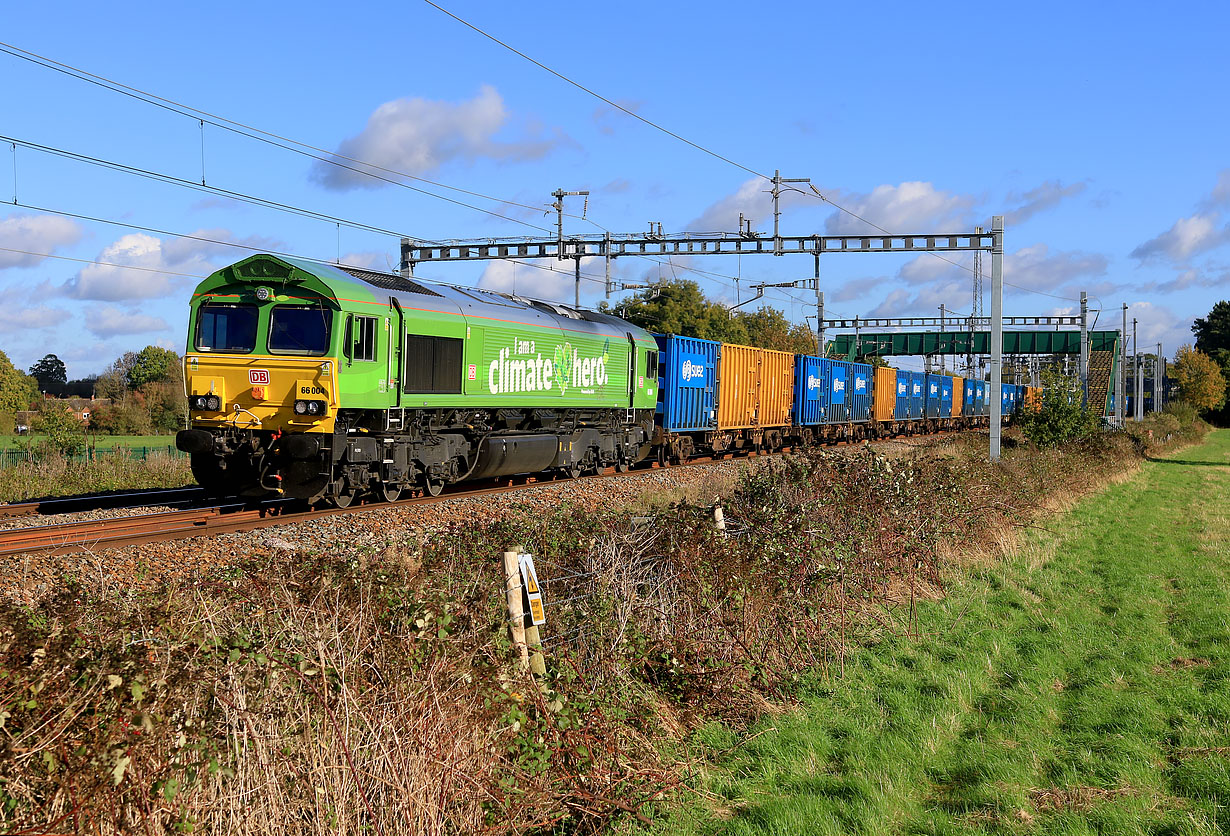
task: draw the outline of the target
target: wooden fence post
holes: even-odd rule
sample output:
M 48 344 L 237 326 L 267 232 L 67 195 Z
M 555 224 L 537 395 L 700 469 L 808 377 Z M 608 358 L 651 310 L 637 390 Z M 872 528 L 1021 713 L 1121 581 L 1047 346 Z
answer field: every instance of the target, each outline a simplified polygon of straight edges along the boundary
M 518 657 L 519 668 L 524 671 L 529 668 L 529 662 L 522 596 L 522 583 L 519 565 L 520 546 L 509 546 L 503 553 L 503 558 L 506 586 L 506 596 L 509 619 L 509 626 L 512 642 Z

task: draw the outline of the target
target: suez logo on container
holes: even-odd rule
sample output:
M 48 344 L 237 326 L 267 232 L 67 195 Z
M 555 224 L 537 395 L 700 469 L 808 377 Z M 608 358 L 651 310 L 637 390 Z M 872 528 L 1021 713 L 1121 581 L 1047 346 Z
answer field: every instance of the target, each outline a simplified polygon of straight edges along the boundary
M 696 356 L 685 356 L 679 366 L 679 378 L 682 383 L 689 383 L 695 380 L 704 378 L 706 374 L 706 369 L 703 358 L 698 355 Z
M 515 339 L 512 347 L 500 349 L 497 358 L 490 363 L 488 378 L 489 389 L 494 395 L 557 390 L 563 395 L 570 388 L 578 388 L 584 393 L 593 393 L 596 387 L 604 386 L 610 379 L 607 368 L 611 340 L 605 340 L 601 356 L 585 356 L 579 348 L 572 347 L 570 343 L 554 346 L 553 357 L 544 358 L 537 348 L 534 340 Z

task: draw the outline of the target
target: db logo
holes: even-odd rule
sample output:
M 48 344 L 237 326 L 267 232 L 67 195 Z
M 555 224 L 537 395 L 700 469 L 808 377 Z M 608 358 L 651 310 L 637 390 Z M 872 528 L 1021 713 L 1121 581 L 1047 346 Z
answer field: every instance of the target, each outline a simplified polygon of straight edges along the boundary
M 269 371 L 264 369 L 249 369 L 249 384 L 255 386 L 260 385 L 268 385 L 270 381 Z

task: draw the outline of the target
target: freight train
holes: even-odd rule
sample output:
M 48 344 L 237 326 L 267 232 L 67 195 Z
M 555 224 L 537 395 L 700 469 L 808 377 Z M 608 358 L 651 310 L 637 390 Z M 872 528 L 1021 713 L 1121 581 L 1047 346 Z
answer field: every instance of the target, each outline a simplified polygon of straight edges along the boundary
M 345 507 L 363 495 L 392 501 L 408 491 L 437 495 L 450 483 L 518 474 L 582 475 L 611 467 L 623 471 L 648 460 L 680 462 L 696 456 L 975 427 L 987 424 L 989 383 L 670 335 L 657 335 L 608 314 L 491 291 L 430 283 L 389 274 L 259 253 L 206 277 L 193 294 L 184 363 L 190 422 L 175 441 L 190 456 L 194 477 L 212 496 L 283 496 Z M 1003 415 L 1010 416 L 1038 392 L 1004 384 Z

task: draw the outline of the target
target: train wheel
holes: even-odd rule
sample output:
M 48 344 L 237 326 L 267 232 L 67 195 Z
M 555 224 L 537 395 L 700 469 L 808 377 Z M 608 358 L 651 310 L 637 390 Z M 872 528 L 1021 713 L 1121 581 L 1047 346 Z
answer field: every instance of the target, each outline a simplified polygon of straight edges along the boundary
M 396 502 L 402 493 L 402 488 L 398 486 L 387 483 L 382 483 L 380 490 L 380 496 L 387 502 Z
M 426 478 L 424 485 L 424 489 L 427 494 L 433 497 L 437 497 L 441 495 L 445 486 L 445 481 L 441 479 Z
M 615 462 L 615 470 L 619 473 L 627 473 L 631 468 L 630 462 L 622 457 Z
M 582 467 L 580 462 L 574 462 L 565 470 L 569 478 L 575 479 L 580 477 L 582 473 Z
M 356 492 L 352 490 L 336 494 L 328 499 L 336 508 L 347 508 L 353 503 L 356 497 Z

